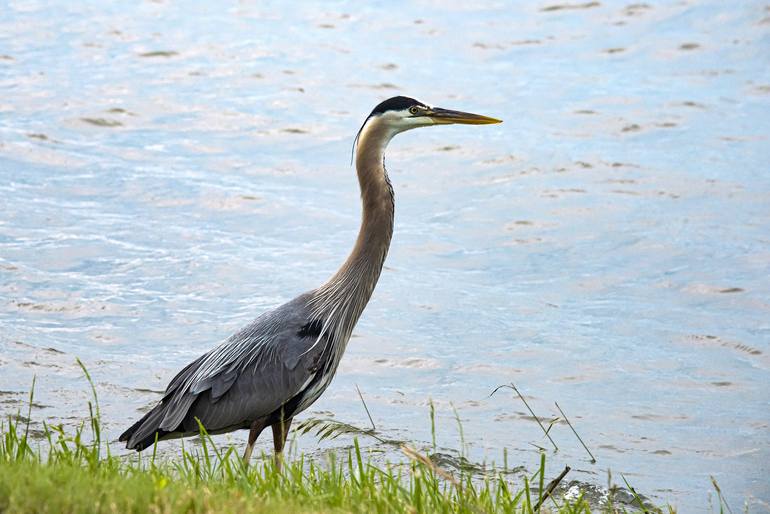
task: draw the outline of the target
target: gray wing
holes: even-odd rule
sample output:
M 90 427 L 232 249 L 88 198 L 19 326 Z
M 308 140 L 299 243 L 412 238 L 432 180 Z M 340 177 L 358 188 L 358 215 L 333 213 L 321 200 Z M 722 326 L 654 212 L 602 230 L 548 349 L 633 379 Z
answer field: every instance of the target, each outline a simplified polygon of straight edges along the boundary
M 198 431 L 196 417 L 210 432 L 239 427 L 275 411 L 302 390 L 313 377 L 324 348 L 324 340 L 319 339 L 321 322 L 312 322 L 306 300 L 308 295 L 303 295 L 279 307 L 262 315 L 214 349 L 191 363 L 170 382 L 162 401 L 164 414 L 158 428 L 170 432 L 179 431 L 180 427 L 186 432 Z

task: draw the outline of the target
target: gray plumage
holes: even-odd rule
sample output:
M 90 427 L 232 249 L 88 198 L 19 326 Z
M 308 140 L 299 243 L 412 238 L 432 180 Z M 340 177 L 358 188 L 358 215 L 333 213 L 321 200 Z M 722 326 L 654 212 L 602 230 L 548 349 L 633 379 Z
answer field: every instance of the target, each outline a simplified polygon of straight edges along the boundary
M 355 157 L 363 208 L 361 227 L 354 248 L 341 268 L 323 285 L 263 314 L 219 345 L 189 364 L 171 380 L 161 400 L 155 407 L 120 436 L 128 448 L 141 450 L 160 440 L 199 433 L 198 421 L 212 434 L 250 428 L 249 441 L 243 458 L 248 461 L 255 440 L 264 428 L 272 426 L 276 455 L 281 453 L 291 419 L 316 401 L 328 386 L 333 378 L 355 325 L 369 300 L 380 275 L 392 236 L 394 207 L 393 191 L 384 166 L 384 150 L 393 136 L 408 129 L 437 124 L 459 123 L 474 124 L 497 123 L 493 118 L 430 107 L 410 98 L 396 97 L 379 104 L 366 120 L 356 138 Z
M 127 447 L 141 449 L 153 443 L 155 432 L 163 432 L 160 438 L 198 433 L 196 417 L 211 434 L 250 427 L 253 421 L 279 410 L 281 406 L 294 398 L 306 401 L 301 395 L 312 392 L 304 390 L 322 366 L 332 364 L 323 355 L 329 355 L 331 338 L 312 333 L 302 336 L 303 328 L 311 323 L 312 315 L 308 303 L 310 295 L 306 294 L 262 315 L 218 346 L 194 361 L 179 373 L 169 384 L 161 401 L 150 413 L 153 423 L 143 423 L 133 431 L 129 430 L 121 438 L 127 441 Z

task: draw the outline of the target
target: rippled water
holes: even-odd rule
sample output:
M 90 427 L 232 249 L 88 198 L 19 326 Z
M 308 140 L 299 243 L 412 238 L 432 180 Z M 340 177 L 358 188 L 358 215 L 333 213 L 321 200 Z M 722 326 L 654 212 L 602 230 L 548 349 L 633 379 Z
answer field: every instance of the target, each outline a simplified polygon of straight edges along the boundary
M 431 440 L 428 400 L 436 402 L 439 447 L 461 447 L 452 406 L 460 413 L 470 460 L 501 463 L 506 446 L 509 464 L 536 468 L 539 446 L 550 447 L 520 401 L 507 390 L 488 397 L 496 385 L 514 382 L 546 422 L 558 415 L 554 400 L 564 409 L 598 460 L 594 465 L 563 422 L 550 432 L 561 450 L 549 456 L 553 473 L 568 462 L 575 480 L 602 485 L 610 469 L 656 500 L 673 502 L 685 512 L 707 508 L 713 474 L 734 508 L 770 502 L 770 101 L 770 9 L 763 2 L 562 3 L 490 3 L 461 7 L 436 2 L 327 5 L 243 4 L 223 10 L 197 2 L 154 2 L 109 6 L 97 1 L 52 7 L 42 2 L 7 2 L 0 15 L 0 412 L 15 413 L 37 376 L 35 418 L 77 424 L 86 413 L 87 387 L 74 360 L 81 357 L 97 382 L 107 431 L 112 438 L 155 399 L 176 370 L 258 314 L 324 281 L 343 260 L 354 240 L 359 216 L 357 184 L 348 159 L 353 136 L 370 107 L 385 97 L 403 93 L 431 103 L 501 117 L 505 124 L 487 127 L 444 127 L 399 135 L 387 156 L 397 198 L 396 232 L 384 274 L 329 391 L 306 415 L 328 416 L 364 427 L 368 422 L 354 387 L 361 387 L 380 433 L 426 446 Z M 313 451 L 317 441 L 309 435 L 297 438 L 299 451 Z M 396 450 L 370 446 L 399 460 Z

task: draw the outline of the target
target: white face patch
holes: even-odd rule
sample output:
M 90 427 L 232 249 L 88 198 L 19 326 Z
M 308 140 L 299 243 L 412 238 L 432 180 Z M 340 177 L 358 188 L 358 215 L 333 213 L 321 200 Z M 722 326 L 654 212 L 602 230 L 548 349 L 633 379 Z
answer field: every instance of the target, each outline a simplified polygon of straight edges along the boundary
M 430 110 L 432 107 L 425 104 L 418 104 L 420 111 L 415 115 L 408 110 L 412 107 L 399 110 L 388 110 L 384 112 L 370 115 L 364 123 L 354 141 L 353 152 L 354 153 L 357 145 L 361 139 L 367 138 L 369 134 L 373 131 L 383 130 L 385 136 L 380 142 L 383 149 L 392 138 L 397 134 L 411 129 L 434 125 L 437 123 L 428 116 L 420 115 L 426 109 Z M 353 153 L 351 156 L 351 164 L 353 159 Z
M 431 117 L 412 114 L 408 109 L 396 111 L 388 111 L 378 116 L 382 122 L 387 124 L 391 128 L 395 130 L 395 133 L 398 133 L 415 128 L 433 125 L 436 123 L 430 118 Z

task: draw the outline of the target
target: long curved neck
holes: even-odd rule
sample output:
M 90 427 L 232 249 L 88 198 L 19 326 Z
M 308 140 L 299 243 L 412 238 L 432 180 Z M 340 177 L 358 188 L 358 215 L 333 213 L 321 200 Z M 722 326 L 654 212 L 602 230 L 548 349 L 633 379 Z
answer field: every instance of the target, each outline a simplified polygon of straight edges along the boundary
M 393 191 L 384 166 L 384 150 L 394 133 L 383 124 L 368 122 L 360 134 L 355 161 L 362 199 L 362 221 L 356 242 L 348 258 L 336 273 L 323 285 L 315 290 L 311 301 L 315 316 L 329 322 L 330 328 L 346 341 L 369 300 L 380 275 L 393 233 L 394 213 L 394 198 Z

